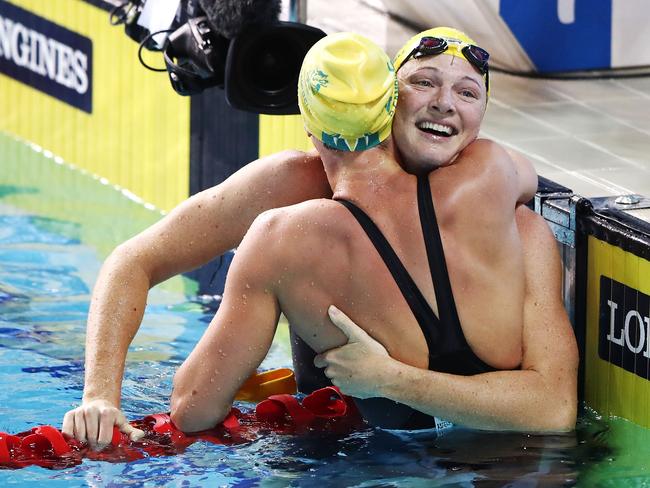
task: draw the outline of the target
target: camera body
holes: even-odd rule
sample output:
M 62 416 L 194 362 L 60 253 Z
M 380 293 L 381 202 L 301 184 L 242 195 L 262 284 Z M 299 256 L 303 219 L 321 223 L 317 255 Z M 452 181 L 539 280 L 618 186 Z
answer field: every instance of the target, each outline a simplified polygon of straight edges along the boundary
M 224 87 L 225 67 L 229 43 L 227 39 L 214 33 L 207 21 L 207 16 L 191 18 L 184 24 L 169 35 L 163 54 L 167 70 L 172 86 L 177 93 L 185 96 L 199 93 L 208 87 Z
M 278 21 L 279 3 L 266 0 L 179 0 L 178 9 L 162 47 L 152 40 L 156 32 L 150 32 L 137 21 L 147 3 L 159 0 L 127 0 L 111 12 L 111 24 L 125 24 L 125 33 L 142 47 L 152 51 L 162 51 L 166 69 L 173 89 L 180 95 L 193 95 L 214 87 L 224 89 L 227 102 L 234 108 L 250 112 L 275 115 L 298 114 L 297 91 L 298 77 L 303 58 L 312 45 L 326 35 L 322 30 L 304 24 Z

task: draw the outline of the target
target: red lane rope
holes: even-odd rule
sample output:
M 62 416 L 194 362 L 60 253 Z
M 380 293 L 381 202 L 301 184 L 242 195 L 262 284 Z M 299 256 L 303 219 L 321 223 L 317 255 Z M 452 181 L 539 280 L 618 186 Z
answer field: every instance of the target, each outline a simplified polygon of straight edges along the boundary
M 344 395 L 335 387 L 327 387 L 312 393 L 299 402 L 295 396 L 286 394 L 272 395 L 258 404 L 254 412 L 244 413 L 233 407 L 226 419 L 212 429 L 189 434 L 183 433 L 172 422 L 168 413 L 153 414 L 132 422 L 133 426 L 143 430 L 146 434 L 142 440 L 134 442 L 115 427 L 111 444 L 101 452 L 92 451 L 87 445 L 67 436 L 53 426 L 43 425 L 14 435 L 0 432 L 0 468 L 18 469 L 34 465 L 52 469 L 60 469 L 80 464 L 84 458 L 112 462 L 128 462 L 146 457 L 171 455 L 181 452 L 196 441 L 230 445 L 251 441 L 269 432 L 292 434 L 310 431 L 325 432 L 347 432 L 363 426 L 363 422 L 351 398 Z

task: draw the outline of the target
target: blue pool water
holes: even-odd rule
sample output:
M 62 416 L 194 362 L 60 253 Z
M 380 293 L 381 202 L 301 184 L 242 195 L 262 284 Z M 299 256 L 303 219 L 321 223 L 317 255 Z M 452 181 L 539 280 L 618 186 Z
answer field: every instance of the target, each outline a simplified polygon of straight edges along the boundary
M 79 466 L 58 470 L 31 467 L 19 470 L 0 470 L 0 486 L 142 486 L 268 486 L 335 487 L 506 486 L 646 486 L 650 483 L 644 465 L 624 454 L 631 448 L 642 460 L 648 452 L 648 432 L 621 421 L 603 421 L 587 410 L 574 434 L 547 436 L 453 430 L 439 437 L 432 432 L 400 433 L 369 429 L 346 435 L 312 433 L 292 436 L 273 434 L 245 444 L 226 446 L 197 442 L 179 455 L 147 458 L 125 464 L 86 460 Z M 103 259 L 113 246 L 161 216 L 124 197 L 115 189 L 24 147 L 8 158 L 0 146 L 0 431 L 17 433 L 45 423 L 60 427 L 63 414 L 80 401 L 83 383 L 83 359 L 86 317 L 91 289 Z M 198 340 L 214 312 L 214 303 L 196 296 L 196 286 L 180 276 L 152 290 L 142 326 L 129 352 L 123 391 L 123 409 L 130 420 L 167 409 L 173 373 Z M 263 367 L 291 366 L 285 334 L 278 336 Z M 59 190 L 73 179 L 75 192 Z M 635 437 L 634 448 L 619 439 Z M 238 404 L 241 409 L 251 408 L 250 404 Z

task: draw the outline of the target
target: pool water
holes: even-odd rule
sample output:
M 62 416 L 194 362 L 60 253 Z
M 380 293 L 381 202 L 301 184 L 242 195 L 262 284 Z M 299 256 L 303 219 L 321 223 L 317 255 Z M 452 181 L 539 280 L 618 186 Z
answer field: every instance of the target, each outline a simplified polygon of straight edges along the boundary
M 35 466 L 19 470 L 0 470 L 0 486 L 104 486 L 305 486 L 400 486 L 650 486 L 646 463 L 650 453 L 649 431 L 622 420 L 602 419 L 586 408 L 575 433 L 564 435 L 505 434 L 454 429 L 438 437 L 434 432 L 403 433 L 368 429 L 345 435 L 313 433 L 292 436 L 272 434 L 245 444 L 226 446 L 197 442 L 182 453 L 165 457 L 151 457 L 126 464 L 86 460 L 80 465 L 59 470 L 49 470 Z M 0 135 L 0 386 L 0 431 L 17 433 L 45 423 L 60 427 L 63 414 L 80 401 L 82 391 L 85 321 L 92 287 L 103 259 L 114 246 L 161 217 L 160 213 L 111 185 L 74 168 L 37 147 Z M 151 290 L 144 322 L 129 352 L 123 390 L 123 408 L 128 418 L 140 418 L 150 413 L 167 411 L 173 373 L 197 342 L 213 314 L 217 301 L 198 297 L 196 283 L 179 276 Z M 291 366 L 286 327 L 283 323 L 263 368 Z M 237 406 L 248 410 L 253 405 L 242 403 Z

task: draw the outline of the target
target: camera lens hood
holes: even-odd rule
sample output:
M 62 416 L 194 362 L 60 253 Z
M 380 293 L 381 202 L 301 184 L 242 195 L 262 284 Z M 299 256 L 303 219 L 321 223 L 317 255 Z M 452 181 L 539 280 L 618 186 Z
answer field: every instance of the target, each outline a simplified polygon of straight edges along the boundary
M 297 87 L 299 72 L 305 55 L 311 46 L 326 35 L 323 31 L 314 27 L 298 23 L 277 21 L 269 24 L 249 24 L 230 42 L 225 73 L 225 88 L 226 100 L 232 107 L 250 112 L 275 115 L 298 114 Z

